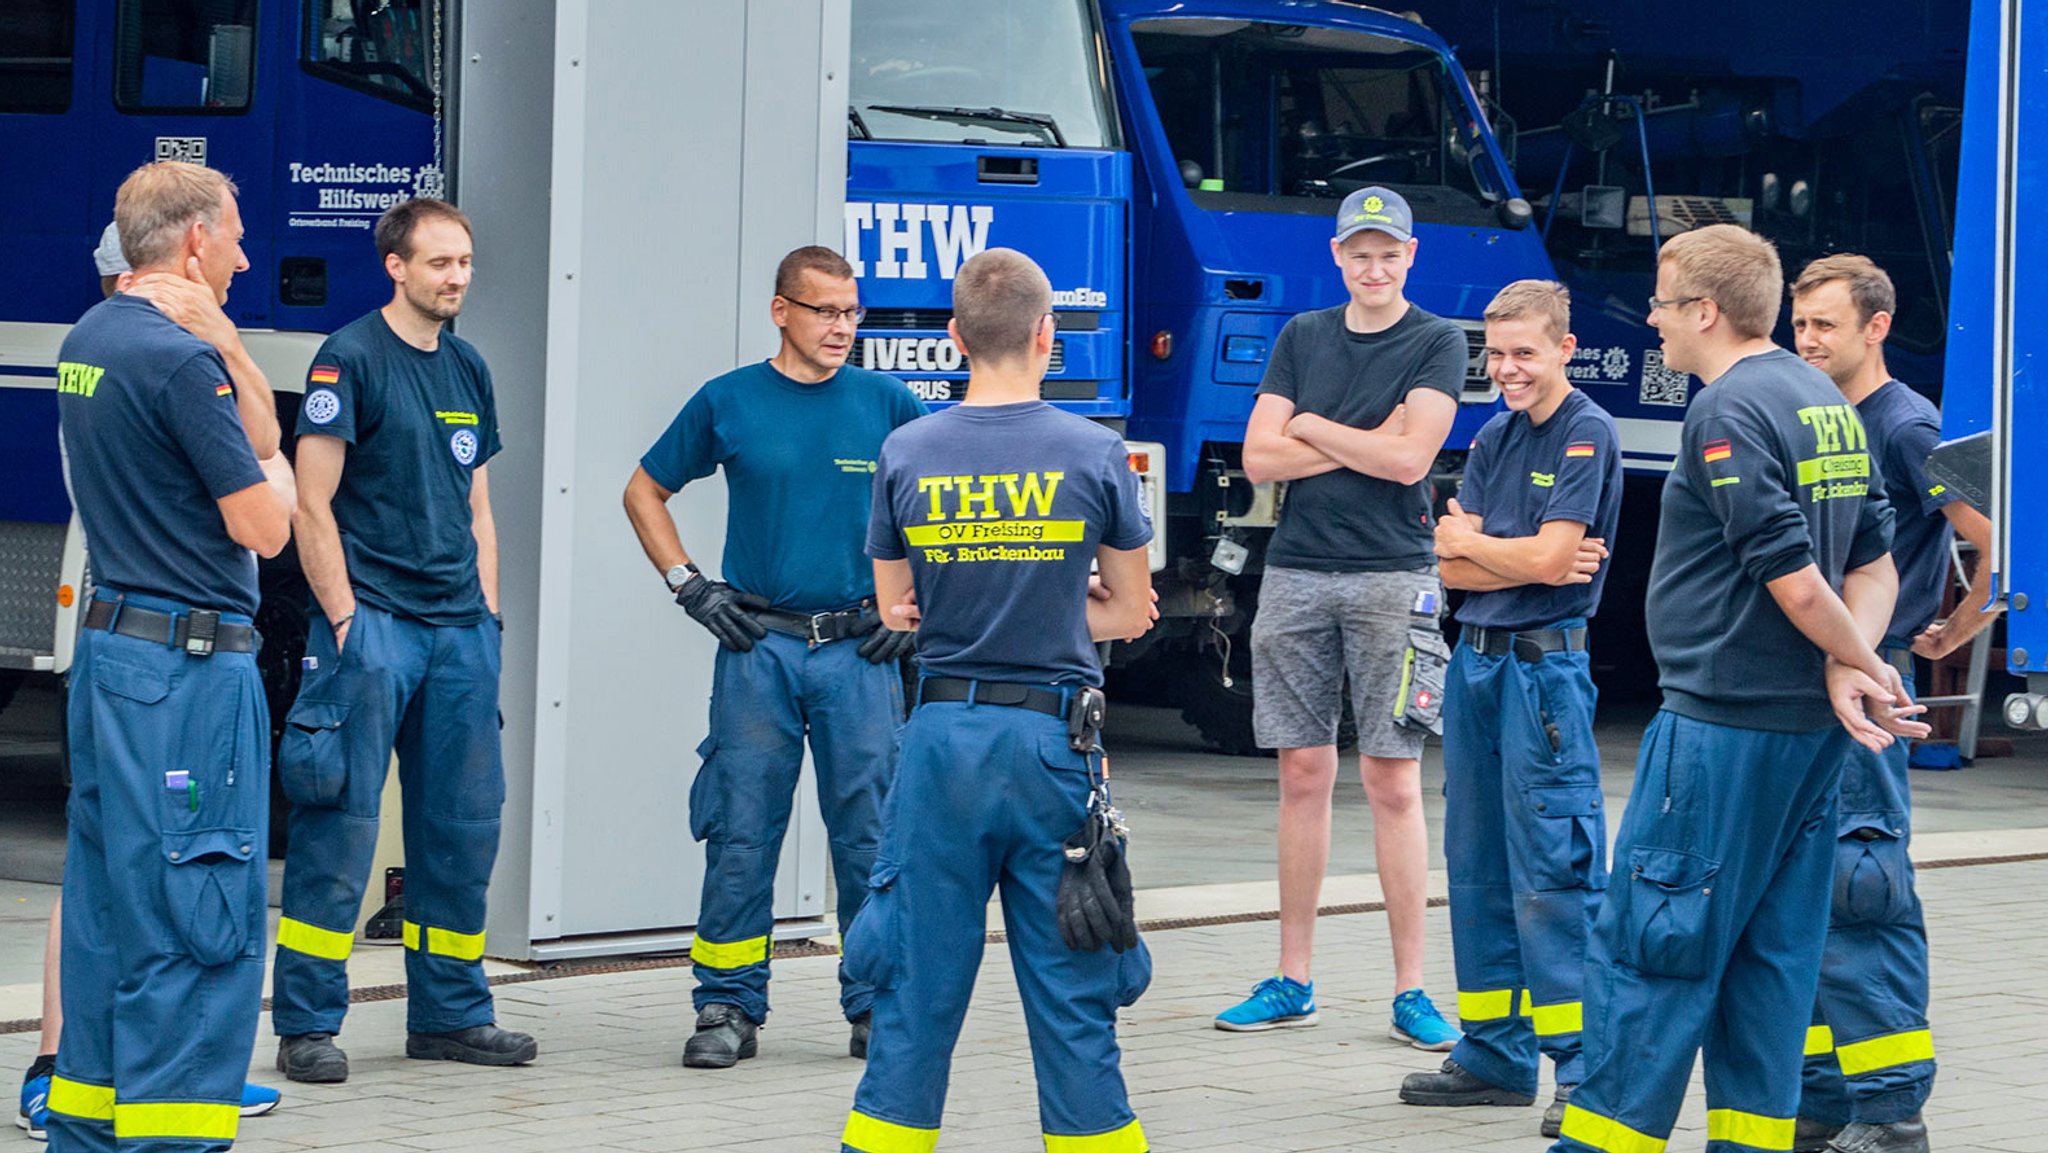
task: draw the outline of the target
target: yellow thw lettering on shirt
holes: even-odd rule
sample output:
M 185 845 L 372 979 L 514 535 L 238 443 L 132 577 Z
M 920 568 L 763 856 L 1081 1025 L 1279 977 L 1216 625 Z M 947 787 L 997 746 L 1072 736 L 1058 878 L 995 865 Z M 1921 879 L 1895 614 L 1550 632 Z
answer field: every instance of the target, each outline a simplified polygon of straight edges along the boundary
M 58 392 L 78 395 L 89 398 L 93 396 L 99 383 L 105 372 L 104 368 L 76 362 L 61 362 L 58 366 Z
M 1814 433 L 1816 454 L 1866 451 L 1867 447 L 1866 433 L 1852 405 L 1811 406 L 1798 410 L 1798 418 Z
M 1048 516 L 1058 487 L 1065 475 L 1060 471 L 1022 473 L 1021 489 L 1018 476 L 1013 474 L 1003 478 L 1011 504 L 1012 514 L 1018 516 L 1027 515 L 1027 504 L 1039 517 Z
M 480 422 L 477 414 L 471 412 L 446 410 L 436 410 L 435 416 L 446 424 L 457 425 L 476 425 Z
M 982 475 L 978 477 L 958 476 L 954 478 L 958 504 L 958 517 L 963 519 L 973 517 L 992 519 L 999 515 L 996 504 L 996 487 L 999 482 L 1015 480 L 1014 474 L 1006 475 Z

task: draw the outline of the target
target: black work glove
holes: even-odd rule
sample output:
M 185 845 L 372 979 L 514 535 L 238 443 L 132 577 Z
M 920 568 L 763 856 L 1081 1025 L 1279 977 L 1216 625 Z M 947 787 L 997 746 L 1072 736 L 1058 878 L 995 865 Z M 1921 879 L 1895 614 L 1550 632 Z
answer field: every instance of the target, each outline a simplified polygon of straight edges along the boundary
M 728 584 L 699 576 L 688 581 L 676 595 L 676 602 L 711 633 L 724 648 L 738 652 L 749 652 L 756 641 L 766 635 L 766 629 L 742 609 L 745 598 Z
M 858 647 L 858 654 L 872 664 L 893 664 L 916 649 L 916 637 L 914 632 L 893 630 L 884 625 L 876 628 Z
M 1138 940 L 1131 883 L 1122 840 L 1111 829 L 1106 814 L 1091 807 L 1082 827 L 1064 842 L 1065 863 L 1056 897 L 1056 916 L 1063 942 L 1073 951 L 1094 951 L 1107 943 L 1117 954 L 1136 946 Z

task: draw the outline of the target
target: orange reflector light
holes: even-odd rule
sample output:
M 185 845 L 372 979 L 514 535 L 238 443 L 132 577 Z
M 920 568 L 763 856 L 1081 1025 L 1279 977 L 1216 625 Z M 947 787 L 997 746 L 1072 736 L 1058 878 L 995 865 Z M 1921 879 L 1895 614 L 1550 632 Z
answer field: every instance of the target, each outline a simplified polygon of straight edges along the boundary
M 75 594 L 72 586 L 66 584 L 60 586 L 57 592 L 57 599 L 60 607 L 68 608 L 72 606 Z
M 1151 344 L 1151 354 L 1158 360 L 1166 360 L 1171 356 L 1173 340 L 1171 332 L 1167 330 L 1160 330 L 1153 338 Z
M 1150 471 L 1149 464 L 1149 453 L 1137 452 L 1128 454 L 1128 462 L 1132 471 L 1141 475 Z

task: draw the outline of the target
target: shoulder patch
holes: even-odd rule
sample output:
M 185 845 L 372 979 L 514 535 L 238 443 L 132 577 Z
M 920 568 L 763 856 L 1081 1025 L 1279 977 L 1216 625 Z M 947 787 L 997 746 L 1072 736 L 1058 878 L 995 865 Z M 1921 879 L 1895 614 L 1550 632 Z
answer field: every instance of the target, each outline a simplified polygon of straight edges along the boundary
M 1708 442 L 1703 447 L 1703 458 L 1706 463 L 1713 463 L 1728 459 L 1732 456 L 1732 448 L 1730 440 L 1722 439 Z
M 216 385 L 215 392 L 218 397 L 231 397 L 234 391 L 231 383 L 225 382 L 221 382 Z
M 1566 458 L 1583 458 L 1595 456 L 1597 451 L 1595 443 L 1591 441 L 1570 442 L 1566 448 L 1565 454 Z
M 309 383 L 320 385 L 329 385 L 338 383 L 340 373 L 338 366 L 324 365 L 314 365 L 309 375 Z
M 341 410 L 341 400 L 332 389 L 318 388 L 306 395 L 302 411 L 305 418 L 317 425 L 327 425 L 337 418 Z

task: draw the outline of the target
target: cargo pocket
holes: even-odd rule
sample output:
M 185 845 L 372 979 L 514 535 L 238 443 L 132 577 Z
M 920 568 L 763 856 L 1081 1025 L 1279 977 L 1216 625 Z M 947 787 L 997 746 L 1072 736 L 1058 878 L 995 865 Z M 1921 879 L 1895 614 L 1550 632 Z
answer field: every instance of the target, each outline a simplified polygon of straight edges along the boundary
M 1528 821 L 1529 851 L 1523 865 L 1533 890 L 1539 892 L 1578 889 L 1602 890 L 1606 887 L 1605 844 L 1602 793 L 1598 785 L 1533 786 L 1525 790 L 1530 816 Z
M 1432 626 L 1427 628 L 1411 627 L 1408 631 L 1408 643 L 1403 654 L 1403 666 L 1394 707 L 1394 723 L 1410 730 L 1442 735 L 1442 701 L 1446 684 L 1450 652 L 1440 632 Z
M 1153 963 L 1146 944 L 1141 935 L 1136 946 L 1125 951 L 1118 957 L 1118 969 L 1117 1004 L 1121 1007 L 1130 1007 L 1148 990 L 1153 974 Z
M 296 702 L 286 717 L 286 731 L 279 745 L 277 767 L 280 786 L 287 799 L 294 803 L 320 807 L 338 807 L 342 801 L 347 781 L 347 766 L 342 729 L 353 707 L 348 702 L 301 699 Z
M 211 829 L 185 833 L 165 834 L 162 840 L 166 869 L 164 891 L 168 917 L 176 938 L 169 944 L 207 968 L 259 955 L 264 935 L 249 923 L 262 909 L 253 876 L 255 832 L 247 829 Z
M 1720 863 L 1682 850 L 1639 848 L 1631 849 L 1628 930 L 1635 947 L 1636 965 L 1643 973 L 1681 979 L 1696 979 L 1705 975 L 1709 962 L 1706 945 L 1709 937 L 1710 900 Z
M 1892 821 L 1882 825 L 1865 823 L 1844 832 L 1837 842 L 1831 915 L 1831 923 L 1838 926 L 1891 924 L 1901 919 L 1913 904 L 1912 880 L 1903 843 L 1891 830 L 1903 827 L 1903 822 Z
M 870 877 L 867 896 L 842 939 L 842 960 L 847 977 L 878 990 L 896 989 L 901 969 L 900 895 L 895 891 L 899 868 L 894 862 L 878 861 Z
M 690 786 L 688 802 L 690 831 L 694 841 L 703 842 L 711 838 L 718 830 L 723 809 L 721 789 L 715 779 L 715 758 L 717 743 L 715 736 L 707 736 L 695 750 L 701 761 L 700 766 Z

